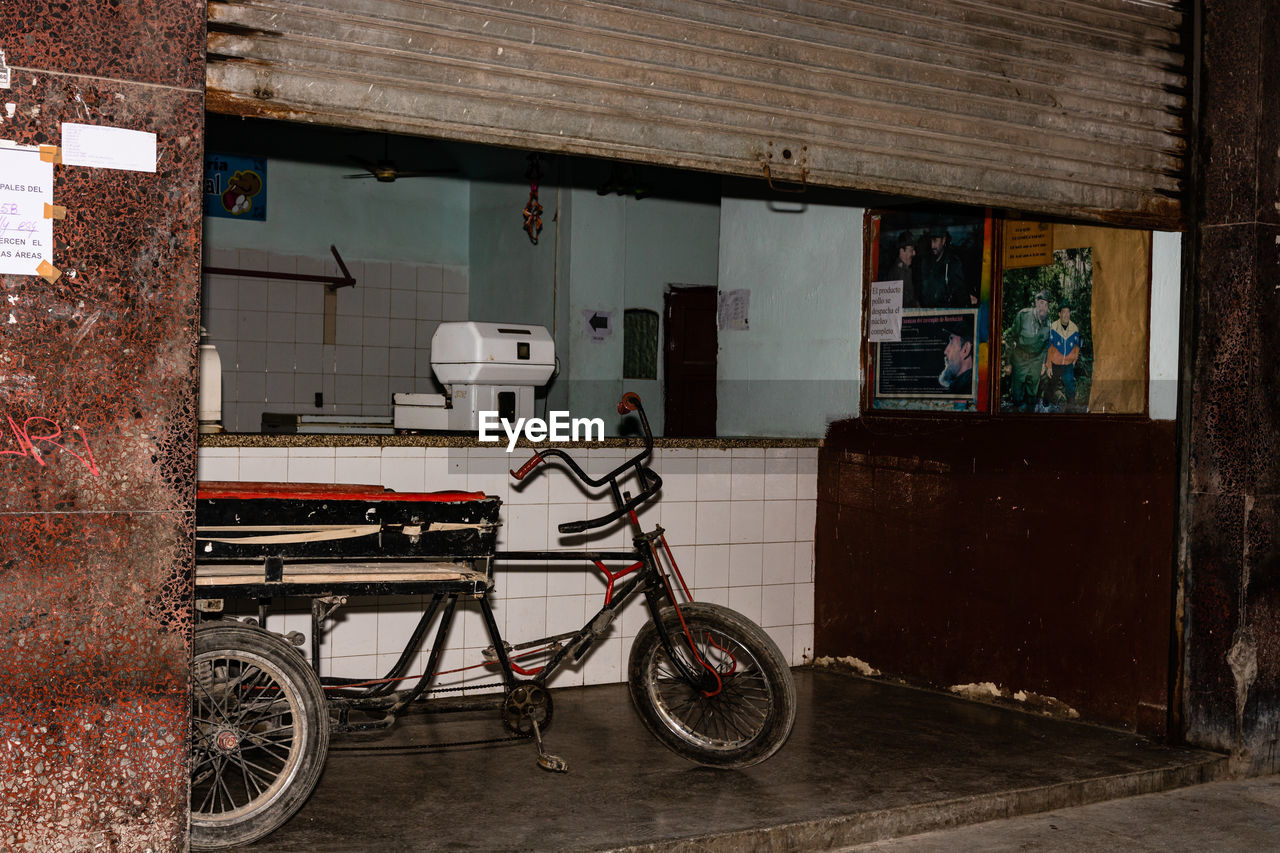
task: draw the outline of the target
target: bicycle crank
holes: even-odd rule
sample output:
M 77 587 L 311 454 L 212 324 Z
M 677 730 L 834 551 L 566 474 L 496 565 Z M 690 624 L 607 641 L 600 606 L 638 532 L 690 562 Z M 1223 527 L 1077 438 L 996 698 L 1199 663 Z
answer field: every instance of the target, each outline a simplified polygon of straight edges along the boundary
M 568 766 L 564 759 L 546 752 L 543 745 L 542 731 L 550 726 L 553 713 L 553 705 L 550 693 L 544 686 L 536 684 L 522 684 L 508 691 L 504 699 L 502 710 L 503 723 L 509 731 L 526 737 L 533 735 L 538 753 L 538 766 L 553 772 L 567 772 Z

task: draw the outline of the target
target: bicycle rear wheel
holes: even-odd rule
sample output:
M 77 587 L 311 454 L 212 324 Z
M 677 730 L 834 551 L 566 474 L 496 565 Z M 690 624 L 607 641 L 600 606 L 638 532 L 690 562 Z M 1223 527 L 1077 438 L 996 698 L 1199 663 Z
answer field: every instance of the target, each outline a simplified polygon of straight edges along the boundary
M 261 629 L 233 622 L 197 627 L 194 640 L 193 711 L 191 742 L 191 849 L 212 850 L 249 843 L 272 832 L 296 813 L 315 787 L 326 761 L 329 736 L 329 720 L 321 683 L 300 655 L 281 639 Z
M 794 723 L 796 702 L 794 682 L 785 658 L 765 632 L 741 614 L 715 604 L 691 603 L 680 608 L 698 654 L 693 655 L 676 609 L 667 607 L 661 613 L 664 625 L 685 665 L 694 671 L 702 671 L 698 657 L 717 672 L 720 683 L 718 691 L 707 691 L 684 680 L 670 656 L 653 621 L 646 624 L 636 637 L 629 660 L 628 681 L 632 699 L 644 724 L 662 743 L 686 759 L 708 766 L 733 768 L 754 765 L 770 757 L 786 742 Z

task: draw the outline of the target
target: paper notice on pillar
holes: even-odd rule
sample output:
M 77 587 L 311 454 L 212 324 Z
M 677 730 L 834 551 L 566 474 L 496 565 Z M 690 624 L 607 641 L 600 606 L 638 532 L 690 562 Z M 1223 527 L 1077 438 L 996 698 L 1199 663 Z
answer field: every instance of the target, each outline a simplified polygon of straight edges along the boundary
M 42 260 L 51 260 L 53 220 L 44 216 L 44 205 L 53 203 L 53 163 L 41 161 L 38 149 L 0 147 L 0 274 L 7 274 L 35 276 Z
M 868 341 L 873 342 L 896 342 L 901 340 L 903 282 L 900 280 L 875 282 L 871 283 L 870 310 L 868 329 Z
M 62 158 L 65 165 L 116 169 L 154 173 L 156 169 L 156 137 L 154 133 L 107 126 L 98 126 L 70 123 L 62 123 Z
M 736 289 L 718 292 L 718 330 L 728 330 L 745 331 L 749 330 L 749 319 L 750 289 Z

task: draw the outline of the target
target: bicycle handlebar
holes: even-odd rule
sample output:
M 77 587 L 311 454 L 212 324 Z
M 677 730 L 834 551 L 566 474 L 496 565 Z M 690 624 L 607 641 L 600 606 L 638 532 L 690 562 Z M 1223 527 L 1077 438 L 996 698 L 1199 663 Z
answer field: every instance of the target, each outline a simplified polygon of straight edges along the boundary
M 631 391 L 623 395 L 618 405 L 618 414 L 627 414 L 634 411 L 639 417 L 643 433 L 644 449 L 600 478 L 592 478 L 563 450 L 552 448 L 538 451 L 518 469 L 508 471 L 518 481 L 522 481 L 542 463 L 549 464 L 549 458 L 562 459 L 572 474 L 589 486 L 597 487 L 608 485 L 615 501 L 616 510 L 596 518 L 562 523 L 556 526 L 559 532 L 568 534 L 582 532 L 609 524 L 650 499 L 661 488 L 662 480 L 653 470 L 641 464 L 653 454 L 653 436 L 639 396 Z M 644 489 L 634 497 L 623 497 L 616 481 L 629 469 L 634 469 Z

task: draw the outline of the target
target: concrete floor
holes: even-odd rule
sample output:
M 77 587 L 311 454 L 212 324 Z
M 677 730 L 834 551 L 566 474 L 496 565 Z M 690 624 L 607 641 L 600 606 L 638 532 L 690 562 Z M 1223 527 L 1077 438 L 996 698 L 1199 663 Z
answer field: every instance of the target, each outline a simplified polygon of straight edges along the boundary
M 716 771 L 692 765 L 664 748 L 646 732 L 631 708 L 625 685 L 555 690 L 556 709 L 547 749 L 569 761 L 569 774 L 552 774 L 538 768 L 529 742 L 411 752 L 415 745 L 502 735 L 496 714 L 409 716 L 386 734 L 336 737 L 324 776 L 309 802 L 290 823 L 246 851 L 613 850 L 733 851 L 839 849 L 876 841 L 1182 787 L 1215 779 L 1226 769 L 1223 756 L 1189 749 L 1165 747 L 1122 733 L 820 669 L 796 669 L 798 700 L 797 724 L 789 743 L 767 763 L 742 771 Z M 920 850 L 964 849 L 944 839 Z M 370 747 L 404 747 L 398 751 L 367 752 Z

